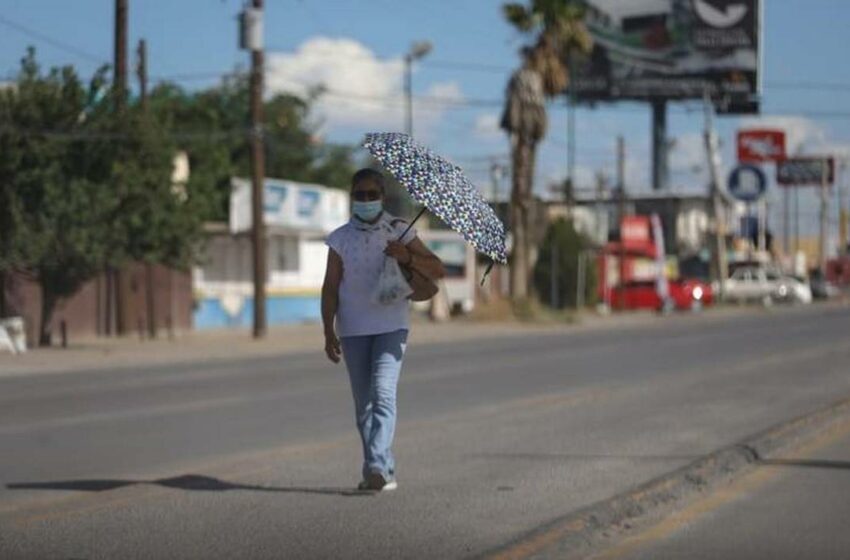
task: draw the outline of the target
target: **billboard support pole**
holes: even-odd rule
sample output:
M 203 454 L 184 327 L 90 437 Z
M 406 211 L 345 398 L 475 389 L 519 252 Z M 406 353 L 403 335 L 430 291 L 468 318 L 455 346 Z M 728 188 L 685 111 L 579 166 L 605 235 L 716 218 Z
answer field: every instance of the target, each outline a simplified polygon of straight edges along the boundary
M 707 91 L 704 95 L 704 107 L 705 127 L 704 136 L 710 176 L 710 201 L 709 208 L 713 225 L 712 260 L 712 279 L 716 281 L 719 289 L 719 298 L 722 302 L 725 294 L 724 284 L 728 276 L 728 266 L 726 254 L 725 235 L 725 213 L 722 207 L 720 188 L 720 156 L 718 152 L 718 141 L 713 122 L 713 107 Z
M 787 187 L 783 189 L 783 249 L 785 254 L 789 255 L 791 250 L 790 239 L 790 193 Z
M 652 155 L 653 159 L 652 172 L 652 186 L 654 191 L 666 190 L 668 186 L 669 175 L 668 174 L 667 141 L 667 103 L 665 99 L 658 98 L 651 101 L 652 113 Z
M 828 219 L 829 210 L 828 203 L 828 182 L 829 160 L 824 158 L 821 163 L 821 178 L 820 201 L 820 220 L 819 243 L 819 267 L 822 273 L 826 273 L 827 255 Z
M 795 258 L 800 249 L 800 242 L 799 219 L 799 189 L 797 185 L 793 185 L 794 189 L 794 256 Z

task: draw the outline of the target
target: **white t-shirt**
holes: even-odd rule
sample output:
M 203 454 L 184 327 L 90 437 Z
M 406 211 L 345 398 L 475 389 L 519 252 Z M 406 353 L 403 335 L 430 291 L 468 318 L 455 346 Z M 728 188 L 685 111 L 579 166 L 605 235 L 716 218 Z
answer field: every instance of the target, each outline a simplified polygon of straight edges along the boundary
M 337 333 L 339 337 L 361 336 L 385 333 L 409 328 L 409 303 L 406 299 L 391 306 L 372 302 L 372 294 L 378 281 L 385 256 L 383 251 L 390 240 L 397 240 L 409 224 L 384 212 L 375 224 L 367 224 L 354 217 L 346 224 L 332 231 L 325 243 L 341 257 L 343 266 L 342 280 L 339 289 L 339 302 L 336 321 Z M 416 230 L 412 227 L 401 242 L 409 244 L 416 236 Z

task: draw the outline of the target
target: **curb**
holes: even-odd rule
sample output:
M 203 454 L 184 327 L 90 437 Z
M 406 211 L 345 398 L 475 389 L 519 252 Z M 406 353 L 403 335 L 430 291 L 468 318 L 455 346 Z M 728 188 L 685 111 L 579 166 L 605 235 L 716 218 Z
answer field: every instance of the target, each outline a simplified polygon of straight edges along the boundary
M 608 539 L 624 536 L 634 528 L 693 498 L 735 478 L 759 463 L 770 453 L 792 445 L 850 416 L 850 396 L 819 410 L 773 426 L 736 443 L 722 448 L 667 474 L 662 475 L 623 493 L 587 506 L 544 525 L 506 544 L 475 557 L 500 560 L 517 559 L 539 559 L 591 553 L 593 547 Z

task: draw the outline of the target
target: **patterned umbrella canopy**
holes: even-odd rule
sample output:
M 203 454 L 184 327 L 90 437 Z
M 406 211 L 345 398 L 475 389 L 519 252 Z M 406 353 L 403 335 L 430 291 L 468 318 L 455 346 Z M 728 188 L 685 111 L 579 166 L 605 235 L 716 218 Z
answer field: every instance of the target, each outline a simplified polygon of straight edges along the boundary
M 505 227 L 476 188 L 460 168 L 413 141 L 408 135 L 399 133 L 371 133 L 366 135 L 364 146 L 409 192 L 414 199 L 425 206 L 445 223 L 460 234 L 475 248 L 496 262 L 506 263 Z

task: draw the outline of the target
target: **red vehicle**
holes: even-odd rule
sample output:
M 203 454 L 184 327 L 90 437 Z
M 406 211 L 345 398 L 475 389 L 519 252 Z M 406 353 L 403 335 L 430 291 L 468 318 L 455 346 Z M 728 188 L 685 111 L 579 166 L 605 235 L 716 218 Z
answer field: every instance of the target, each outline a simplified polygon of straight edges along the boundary
M 662 301 L 657 292 L 655 281 L 634 281 L 626 283 L 625 294 L 621 297 L 620 289 L 613 289 L 610 298 L 611 304 L 614 308 L 662 310 L 664 306 Z M 701 309 L 699 308 L 713 304 L 713 292 L 710 285 L 699 280 L 686 279 L 669 281 L 669 292 L 671 302 L 675 309 L 684 310 Z M 621 298 L 625 305 L 624 307 L 621 302 Z

